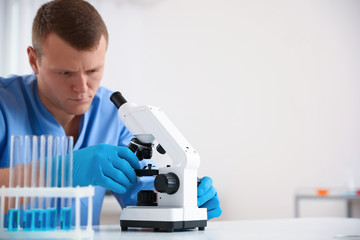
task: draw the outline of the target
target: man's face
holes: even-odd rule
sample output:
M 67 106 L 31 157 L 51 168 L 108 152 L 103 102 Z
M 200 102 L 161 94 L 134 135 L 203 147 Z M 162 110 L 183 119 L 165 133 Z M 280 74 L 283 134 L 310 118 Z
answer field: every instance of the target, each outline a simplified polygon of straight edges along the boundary
M 42 47 L 42 54 L 41 59 L 36 58 L 36 63 L 35 70 L 33 64 L 31 65 L 37 76 L 39 95 L 42 102 L 47 109 L 55 116 L 74 115 L 79 115 L 83 114 L 88 110 L 98 88 L 103 75 L 106 50 L 107 44 L 105 38 L 101 37 L 100 41 L 97 47 L 90 50 L 78 50 L 72 47 L 55 34 L 51 33 L 44 41 Z

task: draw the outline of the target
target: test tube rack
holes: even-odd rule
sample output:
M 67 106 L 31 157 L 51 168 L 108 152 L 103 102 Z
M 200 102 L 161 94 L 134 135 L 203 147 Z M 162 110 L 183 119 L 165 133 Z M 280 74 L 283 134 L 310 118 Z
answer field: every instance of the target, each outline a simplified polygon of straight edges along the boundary
M 29 187 L 21 187 L 7 188 L 3 185 L 0 189 L 0 239 L 43 239 L 47 238 L 62 239 L 93 239 L 94 233 L 92 226 L 92 215 L 93 205 L 92 198 L 94 195 L 94 187 L 91 185 L 87 187 L 49 187 L 46 188 L 40 187 L 33 188 Z M 61 198 L 68 198 L 75 199 L 75 226 L 68 230 L 63 230 L 58 227 L 52 231 L 24 231 L 19 227 L 17 231 L 8 231 L 8 229 L 4 227 L 4 218 L 5 202 L 8 197 L 13 197 L 17 199 L 28 197 Z M 88 198 L 87 227 L 80 227 L 80 218 L 81 214 L 80 201 L 81 198 Z M 18 219 L 18 226 L 20 226 L 20 216 Z

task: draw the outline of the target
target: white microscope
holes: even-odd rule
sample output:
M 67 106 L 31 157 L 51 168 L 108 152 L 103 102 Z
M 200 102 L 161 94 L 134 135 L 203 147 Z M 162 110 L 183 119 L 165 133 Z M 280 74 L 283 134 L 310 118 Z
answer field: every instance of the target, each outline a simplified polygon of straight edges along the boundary
M 197 203 L 197 186 L 198 182 L 197 171 L 200 164 L 200 159 L 199 155 L 164 113 L 161 109 L 151 106 L 140 106 L 126 101 L 120 92 L 114 92 L 110 98 L 113 103 L 119 108 L 118 115 L 126 127 L 135 137 L 131 142 L 129 147 L 133 152 L 137 152 L 138 159 L 151 158 L 151 150 L 154 144 L 157 143 L 157 151 L 162 154 L 167 153 L 172 160 L 172 164 L 158 170 L 151 169 L 151 165 L 147 170 L 136 170 L 137 176 L 143 176 L 156 175 L 154 185 L 157 192 L 151 191 L 142 191 L 138 193 L 138 201 L 137 206 L 129 206 L 123 209 L 120 218 L 121 230 L 128 230 L 129 227 L 148 228 L 154 228 L 155 232 L 161 229 L 171 232 L 177 229 L 188 229 L 197 228 L 203 231 L 207 225 L 207 208 L 198 208 Z

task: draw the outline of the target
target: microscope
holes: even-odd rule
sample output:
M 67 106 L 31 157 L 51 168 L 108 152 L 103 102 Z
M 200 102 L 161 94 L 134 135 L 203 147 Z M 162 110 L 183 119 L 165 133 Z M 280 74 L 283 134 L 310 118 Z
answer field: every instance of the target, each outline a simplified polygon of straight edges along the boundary
M 121 229 L 124 231 L 131 227 L 142 228 L 152 228 L 156 231 L 163 229 L 171 233 L 176 229 L 190 229 L 197 228 L 200 230 L 204 230 L 207 224 L 207 208 L 198 208 L 197 203 L 197 186 L 199 182 L 196 174 L 200 164 L 200 159 L 199 155 L 160 108 L 145 105 L 141 106 L 126 101 L 120 92 L 116 92 L 111 95 L 110 100 L 119 108 L 118 115 L 126 127 L 134 137 L 128 147 L 136 154 L 140 161 L 145 158 L 148 159 L 152 157 L 152 150 L 156 144 L 156 150 L 161 154 L 167 154 L 172 160 L 172 164 L 162 168 L 156 169 L 152 169 L 150 163 L 147 169 L 136 170 L 137 176 L 155 176 L 154 185 L 156 192 L 151 190 L 143 190 L 138 193 L 138 201 L 136 206 L 128 206 L 122 210 L 120 218 Z

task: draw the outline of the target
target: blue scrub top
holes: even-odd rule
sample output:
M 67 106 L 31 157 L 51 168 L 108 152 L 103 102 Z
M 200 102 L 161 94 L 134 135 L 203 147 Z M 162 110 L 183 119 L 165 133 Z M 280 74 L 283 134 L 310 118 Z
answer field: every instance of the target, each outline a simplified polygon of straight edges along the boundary
M 43 135 L 66 136 L 65 132 L 63 128 L 53 116 L 48 111 L 43 105 L 39 97 L 37 86 L 37 80 L 35 75 L 18 76 L 13 75 L 7 78 L 0 77 L 0 168 L 8 168 L 10 164 L 10 139 L 12 135 Z M 101 86 L 97 92 L 88 111 L 82 117 L 79 131 L 79 136 L 74 146 L 74 150 L 102 143 L 121 146 L 127 146 L 133 136 L 130 133 L 118 117 L 118 110 L 109 99 L 113 92 Z M 130 205 L 136 205 L 137 193 L 140 189 L 153 190 L 153 178 L 149 177 L 138 178 L 138 183 L 134 185 L 124 194 L 113 193 L 122 207 Z M 99 186 L 95 186 L 95 195 L 93 198 L 93 224 L 98 226 L 102 203 L 106 189 Z M 81 225 L 87 225 L 87 198 L 81 199 Z M 151 162 L 150 160 L 145 160 L 140 162 L 141 167 L 146 165 Z

